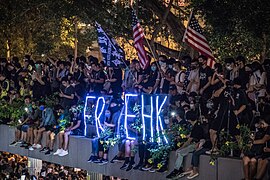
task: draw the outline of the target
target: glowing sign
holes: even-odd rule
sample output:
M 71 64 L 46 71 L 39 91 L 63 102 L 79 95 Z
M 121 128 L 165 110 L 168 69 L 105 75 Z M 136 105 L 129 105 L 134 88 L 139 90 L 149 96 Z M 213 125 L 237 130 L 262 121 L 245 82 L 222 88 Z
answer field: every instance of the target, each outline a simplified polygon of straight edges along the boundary
M 141 119 L 140 123 L 142 128 L 142 139 L 146 141 L 154 142 L 156 140 L 153 138 L 157 137 L 157 142 L 160 143 L 164 140 L 166 144 L 169 140 L 165 137 L 164 130 L 164 114 L 163 110 L 167 108 L 168 96 L 166 95 L 154 95 L 144 94 L 140 95 L 136 94 L 125 94 L 124 105 L 120 113 L 119 118 L 117 124 L 117 137 L 119 134 L 120 124 L 123 124 L 124 131 L 123 131 L 127 139 L 134 140 L 137 138 L 134 132 L 135 130 L 131 128 L 135 121 L 137 117 L 134 112 L 134 107 L 139 104 L 141 108 L 138 113 Z M 108 108 L 111 96 L 103 96 L 99 97 L 91 96 L 87 96 L 84 109 L 85 127 L 85 136 L 86 134 L 86 121 L 90 118 L 94 119 L 96 131 L 97 136 L 100 137 L 100 132 L 104 130 L 103 126 L 105 117 L 104 113 Z M 94 109 L 94 113 L 90 113 L 87 111 L 87 107 L 91 107 Z

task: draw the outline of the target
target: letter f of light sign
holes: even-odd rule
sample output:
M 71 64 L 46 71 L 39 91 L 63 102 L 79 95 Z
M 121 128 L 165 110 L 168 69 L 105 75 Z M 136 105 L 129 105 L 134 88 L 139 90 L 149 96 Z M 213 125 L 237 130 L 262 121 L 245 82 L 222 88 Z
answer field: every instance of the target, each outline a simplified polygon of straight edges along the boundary
M 155 101 L 156 105 L 156 128 L 158 139 L 158 143 L 162 142 L 161 141 L 160 136 L 160 132 L 159 134 L 160 130 L 162 134 L 166 143 L 168 143 L 168 141 L 164 134 L 164 130 L 163 132 L 164 129 L 162 123 L 161 116 L 160 118 L 161 112 L 161 111 L 163 107 L 167 100 L 168 96 L 165 96 L 162 102 L 160 104 L 159 102 L 159 98 L 161 97 L 157 96 L 156 97 L 156 103 Z
M 93 100 L 97 99 L 95 106 L 95 111 L 94 115 L 96 130 L 97 136 L 100 137 L 100 131 L 104 131 L 104 129 L 101 124 L 103 124 L 100 121 L 101 116 L 103 113 L 105 109 L 105 98 L 103 97 L 98 97 L 98 98 L 94 96 L 87 96 L 86 99 L 84 110 L 84 115 L 85 131 L 85 136 L 86 134 L 86 123 L 87 119 L 89 119 L 92 115 L 93 114 L 88 115 L 86 111 L 87 111 L 88 101 L 89 99 L 93 99 Z

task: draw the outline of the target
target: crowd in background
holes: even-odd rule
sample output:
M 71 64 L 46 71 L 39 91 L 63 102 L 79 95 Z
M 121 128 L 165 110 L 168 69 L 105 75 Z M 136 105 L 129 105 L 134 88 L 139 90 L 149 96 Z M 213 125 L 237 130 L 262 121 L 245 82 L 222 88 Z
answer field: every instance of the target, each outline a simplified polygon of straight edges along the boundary
M 8 153 L 2 152 L 0 152 L 0 179 L 5 180 L 15 180 L 19 179 L 32 180 L 55 180 L 59 179 L 64 180 L 72 180 L 76 179 L 78 180 L 82 180 L 86 179 L 87 175 L 87 172 L 82 170 L 75 171 L 75 169 L 74 168 L 70 168 L 59 165 L 46 162 L 42 161 L 42 167 L 39 173 L 37 174 L 31 174 L 28 165 L 28 161 L 27 157 L 25 157 Z
M 242 56 L 225 58 L 220 63 L 216 63 L 213 69 L 207 66 L 207 58 L 203 55 L 193 59 L 189 56 L 185 56 L 178 60 L 161 55 L 158 60 L 151 63 L 147 69 L 142 69 L 139 61 L 135 60 L 125 62 L 123 67 L 107 67 L 103 61 L 99 62 L 97 58 L 91 56 L 87 58 L 83 56 L 74 59 L 71 55 L 64 60 L 49 58 L 45 61 L 35 61 L 27 54 L 22 62 L 15 56 L 9 61 L 4 58 L 0 58 L 0 69 L 1 99 L 10 103 L 19 97 L 24 97 L 26 107 L 34 102 L 38 108 L 35 111 L 32 105 L 26 118 L 28 127 L 18 126 L 16 139 L 12 146 L 22 140 L 26 147 L 30 149 L 41 149 L 40 141 L 42 133 L 46 131 L 49 139 L 43 147 L 43 152 L 51 155 L 53 148 L 53 140 L 57 137 L 61 143 L 55 155 L 67 155 L 68 136 L 76 129 L 83 129 L 78 121 L 84 121 L 79 113 L 73 113 L 73 124 L 65 122 L 65 113 L 80 101 L 84 100 L 86 94 L 99 95 L 113 95 L 113 102 L 110 107 L 110 122 L 106 122 L 106 126 L 114 129 L 116 122 L 112 116 L 119 112 L 119 107 L 122 103 L 121 99 L 122 93 L 170 94 L 170 111 L 175 113 L 170 118 L 168 128 L 176 124 L 192 124 L 191 133 L 187 141 L 177 148 L 177 157 L 174 170 L 166 178 L 182 177 L 186 175 L 191 179 L 199 175 L 198 168 L 198 156 L 205 153 L 212 154 L 218 153 L 219 148 L 217 143 L 219 132 L 224 128 L 233 138 L 239 136 L 239 125 L 245 125 L 256 132 L 262 123 L 264 135 L 254 141 L 258 144 L 264 144 L 270 140 L 270 132 L 268 127 L 270 112 L 270 60 L 266 59 L 261 63 L 257 61 L 249 62 Z M 135 166 L 133 150 L 134 142 L 125 141 L 124 147 L 120 148 L 119 153 L 113 160 L 124 158 L 124 164 L 122 170 L 140 169 L 155 172 L 156 164 L 149 165 L 145 160 L 146 155 L 141 152 L 147 151 L 147 146 L 139 143 L 139 150 L 140 162 Z M 46 107 L 45 103 L 40 101 L 43 97 L 58 93 L 59 105 L 53 109 Z M 107 151 L 100 152 L 96 152 L 89 160 L 104 164 L 108 163 Z M 182 166 L 183 157 L 193 151 L 194 158 L 191 169 L 185 171 Z M 263 155 L 263 161 L 268 155 L 268 150 L 263 145 L 260 150 L 260 155 Z M 248 157 L 251 158 L 243 163 L 250 165 L 250 159 L 255 158 L 256 162 L 262 157 L 257 154 Z M 250 173 L 245 169 L 245 178 L 249 179 Z M 22 137 L 23 131 L 29 135 Z M 259 172 L 257 176 L 261 177 L 263 173 Z M 98 148 L 103 147 L 99 141 Z M 41 121 L 36 123 L 37 116 Z M 79 131 L 75 134 L 83 135 Z

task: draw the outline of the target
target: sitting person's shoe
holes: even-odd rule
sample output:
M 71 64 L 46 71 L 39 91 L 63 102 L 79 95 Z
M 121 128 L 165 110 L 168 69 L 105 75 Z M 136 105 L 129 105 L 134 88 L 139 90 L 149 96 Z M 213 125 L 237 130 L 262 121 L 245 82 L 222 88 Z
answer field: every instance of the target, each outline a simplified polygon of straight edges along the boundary
M 205 154 L 209 155 L 213 154 L 217 154 L 215 155 L 219 154 L 219 150 L 215 148 L 213 149 L 212 149 L 208 151 L 205 152 Z
M 96 159 L 91 162 L 95 163 L 100 163 L 102 159 L 100 159 L 97 157 Z
M 141 168 L 143 169 L 141 170 L 145 171 L 149 171 L 152 167 L 152 165 L 148 164 L 147 164 Z
M 15 141 L 14 141 L 8 146 L 12 146 L 14 147 L 19 143 Z
M 91 163 L 95 161 L 96 159 L 97 161 L 97 156 L 91 155 L 89 159 L 88 160 L 89 163 Z
M 112 163 L 118 162 L 118 156 L 117 155 L 109 162 Z
M 137 170 L 143 167 L 143 164 L 140 163 L 138 164 L 132 169 Z
M 122 170 L 124 170 L 128 168 L 128 163 L 124 163 L 120 168 Z
M 36 144 L 35 148 L 37 149 L 41 149 L 42 146 L 40 144 Z
M 63 150 L 62 152 L 57 155 L 61 157 L 68 155 L 68 151 L 67 150 Z
M 132 170 L 135 165 L 135 162 L 130 162 L 126 170 L 127 171 L 128 171 Z
M 20 147 L 22 147 L 23 148 L 28 146 L 28 144 L 26 143 L 22 143 Z
M 54 155 L 58 155 L 64 150 L 62 149 L 56 149 L 58 150 L 54 153 L 52 154 Z
M 104 165 L 108 163 L 108 161 L 109 160 L 105 159 L 102 158 L 98 164 L 100 165 Z
M 156 172 L 163 173 L 168 171 L 168 168 L 166 166 L 162 166 L 161 168 L 156 171 Z
M 45 153 L 45 155 L 51 155 L 52 154 L 52 150 L 48 149 Z
M 149 172 L 153 173 L 157 171 L 159 169 L 157 167 L 153 167 L 147 171 L 149 171 Z
M 188 175 L 189 175 L 193 173 L 193 170 L 189 170 L 182 173 L 182 175 L 185 175 L 183 176 Z
M 28 149 L 28 150 L 33 151 L 34 150 L 33 146 L 30 146 Z
M 45 152 L 49 149 L 47 147 L 43 147 L 40 151 L 41 152 Z
M 192 179 L 200 175 L 199 174 L 198 172 L 196 173 L 191 173 L 188 177 L 187 175 L 187 179 Z
M 181 176 L 182 172 L 183 174 L 183 170 L 179 169 L 181 170 L 174 169 L 170 174 L 165 177 L 168 179 L 180 178 L 184 176 Z

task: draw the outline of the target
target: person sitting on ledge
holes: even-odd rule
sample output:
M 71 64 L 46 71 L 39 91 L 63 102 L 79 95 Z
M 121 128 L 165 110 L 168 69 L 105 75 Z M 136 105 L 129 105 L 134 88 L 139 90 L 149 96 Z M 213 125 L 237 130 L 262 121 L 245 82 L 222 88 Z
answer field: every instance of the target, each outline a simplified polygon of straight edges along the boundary
M 191 133 L 187 141 L 177 150 L 176 149 L 177 158 L 175 162 L 174 170 L 168 175 L 166 177 L 167 179 L 171 179 L 180 178 L 185 176 L 185 173 L 182 166 L 183 164 L 184 157 L 188 155 L 191 152 L 201 147 L 201 142 L 204 138 L 204 131 L 202 126 L 198 120 L 198 117 L 194 111 L 188 111 L 186 114 L 186 120 L 192 124 L 192 128 Z
M 68 151 L 69 135 L 73 135 L 82 136 L 84 135 L 84 129 L 83 114 L 80 112 L 74 106 L 70 109 L 71 111 L 70 126 L 64 130 L 64 134 L 63 135 L 61 131 L 58 136 L 59 140 L 59 147 L 57 151 L 53 154 L 60 156 L 60 157 L 68 155 Z
M 58 136 L 59 142 L 59 146 L 63 146 L 63 142 L 65 130 L 68 129 L 67 127 L 69 123 L 69 117 L 62 106 L 61 105 L 57 105 L 55 109 L 57 113 L 58 116 L 57 125 L 53 126 L 53 127 L 51 130 L 47 131 L 47 133 L 49 137 L 49 139 L 47 139 L 46 147 L 44 147 L 46 150 L 45 155 L 49 155 L 52 153 L 54 144 L 55 136 Z M 55 155 L 63 156 L 68 154 L 66 150 L 65 152 L 63 151 L 61 152 L 57 151 L 59 152 Z
M 42 133 L 46 131 L 48 131 L 52 130 L 53 126 L 56 125 L 55 117 L 52 109 L 46 106 L 45 102 L 41 101 L 40 103 L 40 107 L 39 107 L 42 112 L 42 121 L 39 127 L 38 126 L 37 136 L 35 138 L 34 143 L 32 147 L 38 149 L 40 149 L 42 147 L 41 144 Z M 49 138 L 48 135 L 47 138 Z

